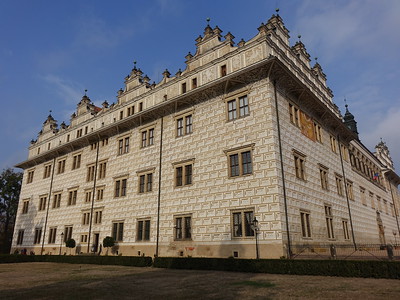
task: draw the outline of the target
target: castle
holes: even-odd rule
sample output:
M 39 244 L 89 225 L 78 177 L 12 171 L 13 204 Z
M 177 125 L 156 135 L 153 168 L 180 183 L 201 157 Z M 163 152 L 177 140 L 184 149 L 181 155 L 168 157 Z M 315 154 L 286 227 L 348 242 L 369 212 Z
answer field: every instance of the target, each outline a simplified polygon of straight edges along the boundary
M 310 56 L 301 40 L 290 46 L 289 33 L 278 14 L 259 26 L 257 34 L 249 40 L 236 43 L 230 32 L 223 36 L 220 28 L 207 25 L 202 36 L 196 39 L 196 53 L 185 55 L 186 68 L 173 76 L 165 69 L 160 83 L 154 83 L 135 65 L 124 81 L 125 87 L 119 90 L 116 104 L 104 103 L 98 108 L 85 93 L 68 125 L 63 122 L 60 127 L 50 114 L 45 121 L 37 139 L 31 142 L 28 159 L 16 166 L 25 170 L 11 251 L 26 249 L 37 254 L 60 254 L 66 252 L 65 242 L 72 238 L 78 243 L 73 253 L 105 253 L 100 244 L 106 236 L 112 236 L 117 244 L 113 252 L 123 255 L 264 258 L 290 257 L 296 245 L 348 244 L 355 247 L 361 243 L 388 244 L 399 233 L 400 178 L 396 173 L 386 144 L 380 141 L 374 154 L 364 146 L 358 137 L 357 124 L 347 105 L 344 117 L 332 100 L 333 95 L 326 83 L 326 76 L 318 63 L 310 66 Z

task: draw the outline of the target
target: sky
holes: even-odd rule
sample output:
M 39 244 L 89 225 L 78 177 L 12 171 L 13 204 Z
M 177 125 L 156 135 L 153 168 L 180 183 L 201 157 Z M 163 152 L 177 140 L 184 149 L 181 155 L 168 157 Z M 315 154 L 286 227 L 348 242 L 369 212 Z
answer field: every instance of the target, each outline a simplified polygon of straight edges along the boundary
M 222 36 L 230 32 L 236 37 L 233 41 L 248 40 L 257 34 L 257 27 L 268 20 L 277 8 L 291 36 L 290 42 L 293 46 L 300 34 L 314 65 L 316 56 L 327 77 L 327 83 L 335 95 L 333 99 L 344 115 L 346 98 L 350 110 L 356 119 L 361 140 L 372 152 L 381 139 L 386 142 L 398 173 L 400 166 L 400 35 L 400 0 L 247 0 L 212 0 L 151 0 L 143 1 L 113 0 L 71 0 L 65 1 L 43 0 L 0 0 L 0 7 L 0 171 L 27 159 L 30 139 L 35 139 L 50 111 L 59 124 L 64 121 L 69 125 L 70 117 L 87 88 L 89 97 L 98 106 L 105 100 L 111 103 L 116 101 L 117 91 L 123 87 L 124 77 L 129 74 L 135 60 L 138 67 L 156 83 L 162 79 L 162 73 L 166 68 L 173 74 L 185 67 L 185 57 L 189 51 L 195 53 L 195 39 L 202 34 L 209 18 L 211 27 L 217 26 L 223 30 Z

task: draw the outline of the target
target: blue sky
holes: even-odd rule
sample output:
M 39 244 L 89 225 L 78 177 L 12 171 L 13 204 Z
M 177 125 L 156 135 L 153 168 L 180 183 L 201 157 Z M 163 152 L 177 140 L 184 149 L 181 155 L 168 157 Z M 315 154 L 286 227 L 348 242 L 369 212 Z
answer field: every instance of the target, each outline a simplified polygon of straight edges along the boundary
M 400 169 L 400 37 L 400 1 L 396 0 L 308 0 L 268 0 L 192 1 L 187 0 L 109 1 L 94 0 L 90 1 L 2 0 L 0 4 L 0 99 L 2 114 L 0 121 L 0 170 L 25 160 L 30 139 L 35 139 L 50 110 L 59 124 L 63 121 L 67 123 L 86 89 L 91 100 L 98 104 L 104 101 L 115 102 L 117 90 L 123 86 L 124 78 L 133 67 L 133 60 L 154 81 L 159 82 L 166 67 L 173 75 L 180 68 L 184 69 L 185 55 L 190 51 L 195 52 L 195 40 L 203 31 L 209 16 L 211 26 L 219 25 L 225 35 L 230 30 L 238 43 L 242 37 L 247 40 L 257 34 L 257 27 L 268 20 L 277 6 L 291 36 L 291 45 L 295 43 L 299 34 L 312 58 L 317 57 L 328 79 L 328 84 L 335 96 L 334 101 L 344 114 L 344 98 L 347 98 L 350 110 L 356 117 L 361 140 L 372 151 L 381 138 L 387 143 L 396 167 Z

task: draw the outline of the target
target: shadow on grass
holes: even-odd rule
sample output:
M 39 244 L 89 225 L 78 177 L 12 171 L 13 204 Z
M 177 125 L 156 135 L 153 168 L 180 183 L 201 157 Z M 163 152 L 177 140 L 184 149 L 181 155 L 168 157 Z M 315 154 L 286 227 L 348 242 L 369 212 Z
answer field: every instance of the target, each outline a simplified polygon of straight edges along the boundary
M 264 281 L 253 281 L 249 280 L 248 274 L 223 272 L 205 271 L 179 270 L 155 269 L 145 273 L 124 275 L 96 276 L 91 275 L 86 277 L 84 274 L 79 275 L 74 271 L 62 278 L 57 282 L 48 283 L 43 282 L 36 286 L 14 289 L 5 289 L 1 291 L 1 299 L 191 299 L 234 299 L 241 298 L 245 292 L 245 298 L 251 298 L 251 290 L 256 290 L 261 291 L 261 288 L 273 287 L 275 285 Z M 38 274 L 38 278 L 40 281 L 40 275 Z

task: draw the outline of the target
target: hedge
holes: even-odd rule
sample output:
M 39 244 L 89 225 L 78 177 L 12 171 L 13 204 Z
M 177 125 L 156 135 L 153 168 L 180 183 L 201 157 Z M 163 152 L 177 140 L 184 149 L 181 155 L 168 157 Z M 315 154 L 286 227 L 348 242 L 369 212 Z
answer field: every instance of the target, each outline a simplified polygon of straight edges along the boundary
M 366 261 L 336 260 L 288 260 L 284 259 L 280 260 L 266 259 L 255 260 L 251 259 L 196 258 L 157 257 L 153 263 L 153 267 L 163 268 L 182 269 L 205 270 L 213 270 L 243 272 L 281 274 L 306 275 L 336 276 L 345 277 L 385 278 L 394 279 L 400 279 L 400 262 L 386 261 Z
M 82 256 L 50 255 L 0 255 L 0 263 L 10 263 L 33 262 L 53 262 L 60 263 L 83 264 L 115 265 L 133 266 L 140 267 L 148 267 L 152 265 L 152 257 L 136 256 Z

